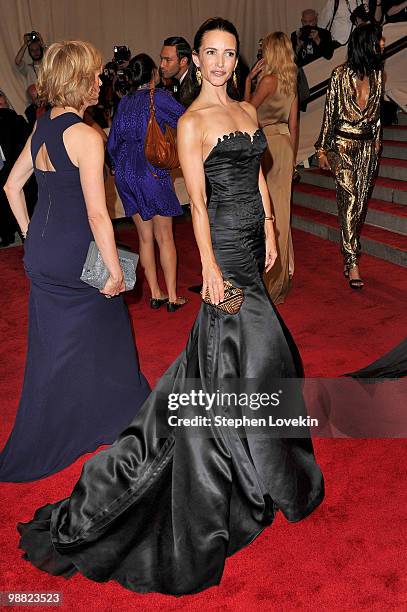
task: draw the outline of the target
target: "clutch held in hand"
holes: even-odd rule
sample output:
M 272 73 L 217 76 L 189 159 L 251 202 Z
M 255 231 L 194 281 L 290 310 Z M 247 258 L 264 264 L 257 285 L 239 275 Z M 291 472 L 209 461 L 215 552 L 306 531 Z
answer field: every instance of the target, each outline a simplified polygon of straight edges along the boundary
M 208 304 L 227 314 L 237 314 L 239 311 L 244 300 L 244 293 L 242 289 L 234 286 L 230 281 L 224 279 L 224 297 L 223 301 L 218 304 L 212 304 L 210 297 L 209 291 L 207 288 L 205 295 L 201 294 L 203 301 Z
M 91 241 L 80 279 L 91 286 L 99 289 L 103 289 L 110 275 L 108 270 L 104 263 L 95 241 Z M 126 291 L 134 289 L 136 280 L 136 269 L 139 258 L 138 254 L 122 248 L 117 248 L 118 254 L 119 262 L 123 272 Z

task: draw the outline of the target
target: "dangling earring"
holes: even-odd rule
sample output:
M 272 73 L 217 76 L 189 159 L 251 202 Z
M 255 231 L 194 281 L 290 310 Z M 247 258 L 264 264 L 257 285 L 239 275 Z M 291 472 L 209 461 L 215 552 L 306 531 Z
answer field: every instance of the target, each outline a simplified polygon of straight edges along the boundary
M 202 74 L 199 68 L 197 66 L 196 71 L 196 78 L 199 86 L 201 86 L 202 82 Z
M 237 89 L 238 84 L 237 77 L 235 70 L 233 72 L 233 76 L 232 78 L 234 87 Z

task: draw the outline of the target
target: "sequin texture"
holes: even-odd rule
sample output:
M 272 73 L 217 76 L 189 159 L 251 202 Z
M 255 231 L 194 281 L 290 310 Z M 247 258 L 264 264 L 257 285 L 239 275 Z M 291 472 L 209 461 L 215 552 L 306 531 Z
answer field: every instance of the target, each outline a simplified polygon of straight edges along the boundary
M 365 107 L 361 108 L 357 101 L 357 75 L 345 64 L 338 67 L 333 71 L 327 93 L 323 121 L 319 137 L 315 145 L 316 150 L 325 152 L 335 179 L 338 213 L 341 230 L 341 245 L 345 266 L 350 267 L 357 265 L 360 249 L 360 234 L 366 216 L 368 199 L 376 172 L 378 156 L 377 149 L 380 142 L 380 106 L 383 84 L 383 71 L 373 71 L 369 77 L 369 93 Z

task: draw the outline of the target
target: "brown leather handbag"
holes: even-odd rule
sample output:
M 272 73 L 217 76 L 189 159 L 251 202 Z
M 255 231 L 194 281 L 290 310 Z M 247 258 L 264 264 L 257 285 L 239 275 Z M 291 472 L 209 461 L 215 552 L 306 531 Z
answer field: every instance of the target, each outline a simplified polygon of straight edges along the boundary
M 150 87 L 150 115 L 147 127 L 144 151 L 147 161 L 154 167 L 162 169 L 171 169 L 179 167 L 179 163 L 175 139 L 172 129 L 167 125 L 165 125 L 165 133 L 162 132 L 155 116 L 154 95 L 155 87 Z M 157 175 L 152 171 L 155 177 Z

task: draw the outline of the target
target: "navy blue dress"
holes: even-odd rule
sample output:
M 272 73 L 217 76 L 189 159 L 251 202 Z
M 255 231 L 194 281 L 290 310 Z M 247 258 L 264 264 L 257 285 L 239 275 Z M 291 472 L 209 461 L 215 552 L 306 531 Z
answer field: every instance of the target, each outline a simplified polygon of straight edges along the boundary
M 150 115 L 150 96 L 149 89 L 142 89 L 126 96 L 122 99 L 114 117 L 107 144 L 107 148 L 115 174 L 115 182 L 127 217 L 138 213 L 145 222 L 156 215 L 167 216 L 177 216 L 182 214 L 182 209 L 173 187 L 170 171 L 166 169 L 159 169 L 151 166 L 145 157 L 144 150 L 148 122 Z M 160 128 L 164 131 L 165 123 L 175 129 L 179 118 L 185 111 L 184 107 L 176 101 L 172 95 L 164 90 L 156 89 L 154 95 L 155 115 Z
M 121 430 L 132 420 L 149 393 L 148 383 L 140 372 L 128 312 L 122 296 L 108 300 L 97 290 L 81 282 L 80 276 L 92 236 L 78 169 L 70 160 L 63 144 L 63 132 L 82 120 L 74 113 L 66 113 L 51 119 L 49 112 L 40 118 L 32 138 L 31 153 L 34 161 L 43 142 L 55 171 L 42 171 L 34 167 L 39 189 L 38 202 L 29 226 L 25 248 L 24 265 L 30 280 L 28 351 L 22 396 L 13 430 L 0 457 L 0 481 L 21 482 L 35 480 L 63 469 L 84 453 L 95 450 L 99 445 L 113 442 Z

